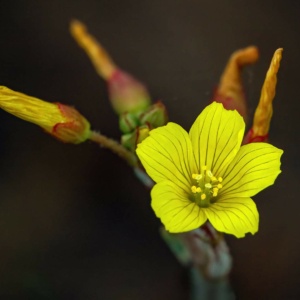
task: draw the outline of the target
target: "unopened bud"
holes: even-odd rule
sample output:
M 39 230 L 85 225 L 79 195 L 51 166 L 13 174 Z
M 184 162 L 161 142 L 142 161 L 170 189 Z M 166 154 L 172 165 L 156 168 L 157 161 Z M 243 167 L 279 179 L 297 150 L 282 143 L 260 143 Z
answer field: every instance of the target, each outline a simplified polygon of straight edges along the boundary
M 151 129 L 146 125 L 142 125 L 142 126 L 137 127 L 134 132 L 122 136 L 121 141 L 122 145 L 127 148 L 134 152 L 138 144 L 140 143 L 149 136 L 149 133 Z
M 243 144 L 255 142 L 267 142 L 269 133 L 270 123 L 273 113 L 273 109 L 272 102 L 275 96 L 276 90 L 277 78 L 277 74 L 280 66 L 280 62 L 282 57 L 282 53 L 283 49 L 281 48 L 276 50 L 274 54 L 261 91 L 261 95 L 259 103 L 255 112 L 252 129 L 248 132 L 244 139 Z
M 155 128 L 166 125 L 168 121 L 168 116 L 166 108 L 161 101 L 157 101 L 156 103 L 152 105 L 144 112 L 139 117 L 141 124 L 150 124 L 151 128 Z
M 219 85 L 212 99 L 212 100 L 223 104 L 224 108 L 231 110 L 237 110 L 242 117 L 243 117 L 246 123 L 247 119 L 247 110 L 246 101 L 241 78 L 241 71 L 244 66 L 255 63 L 258 59 L 259 56 L 257 47 L 251 46 L 244 49 L 239 50 L 233 53 L 230 58 L 224 71 L 221 77 Z
M 64 142 L 77 144 L 82 142 L 89 138 L 91 133 L 89 122 L 75 109 L 69 106 L 58 103 L 49 103 L 34 97 L 29 96 L 22 93 L 16 92 L 5 87 L 1 86 L 0 89 L 0 107 L 4 110 L 24 120 L 40 126 L 45 131 L 56 138 Z
M 113 73 L 113 75 L 107 80 L 108 86 L 109 97 L 113 107 L 115 111 L 119 114 L 126 112 L 138 113 L 148 108 L 151 103 L 151 99 L 145 86 L 140 82 L 127 73 L 119 69 Z
M 120 130 L 124 133 L 129 133 L 131 132 L 138 126 L 139 122 L 136 116 L 130 113 L 126 112 L 124 112 L 124 113 L 120 115 L 119 122 Z
M 93 36 L 88 33 L 86 26 L 82 23 L 76 20 L 71 22 L 71 33 L 77 42 L 85 51 L 90 58 L 97 72 L 108 84 L 108 92 L 111 103 L 115 111 L 119 114 L 126 112 L 132 112 L 137 113 L 145 110 L 151 103 L 151 99 L 145 86 L 139 81 L 116 66 L 112 59 L 104 48 Z

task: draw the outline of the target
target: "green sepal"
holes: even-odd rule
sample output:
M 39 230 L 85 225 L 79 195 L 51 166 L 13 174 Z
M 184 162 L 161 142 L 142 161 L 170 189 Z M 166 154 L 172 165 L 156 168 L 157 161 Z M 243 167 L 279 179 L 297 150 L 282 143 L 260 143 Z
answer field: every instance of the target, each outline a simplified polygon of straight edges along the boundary
M 149 136 L 149 131 L 152 129 L 147 125 L 141 125 L 143 126 L 136 127 L 136 128 L 132 133 L 124 134 L 121 138 L 121 142 L 123 146 L 129 149 L 134 152 L 138 144 L 142 142 L 143 140 Z
M 139 116 L 140 123 L 143 125 L 148 124 L 152 127 L 150 128 L 155 128 L 166 125 L 168 121 L 168 116 L 166 108 L 162 102 L 161 101 L 157 101 L 156 103 L 152 105 Z
M 125 112 L 121 114 L 119 120 L 119 124 L 120 130 L 124 133 L 130 133 L 139 125 L 139 121 L 137 117 L 133 114 L 128 112 Z

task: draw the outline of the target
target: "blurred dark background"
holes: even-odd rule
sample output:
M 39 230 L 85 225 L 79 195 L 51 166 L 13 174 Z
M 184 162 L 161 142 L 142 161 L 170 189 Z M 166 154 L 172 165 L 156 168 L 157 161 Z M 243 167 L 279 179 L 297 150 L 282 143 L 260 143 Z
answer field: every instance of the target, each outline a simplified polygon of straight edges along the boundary
M 259 46 L 261 58 L 257 64 L 244 70 L 244 80 L 251 120 L 258 101 L 263 81 L 274 51 L 280 47 L 284 48 L 276 96 L 270 138 L 274 145 L 284 150 L 282 172 L 275 185 L 254 197 L 260 213 L 260 231 L 256 234 L 239 240 L 231 236 L 226 237 L 235 261 L 231 278 L 238 299 L 300 299 L 300 244 L 299 149 L 299 112 L 300 108 L 299 89 L 300 48 L 299 23 L 300 1 L 227 1 L 123 0 L 75 0 L 19 1 L 1 1 L 0 20 L 0 85 L 49 101 L 74 105 L 91 123 L 94 128 L 117 140 L 120 135 L 116 117 L 109 105 L 105 83 L 98 77 L 86 55 L 69 35 L 69 20 L 76 18 L 86 23 L 90 30 L 108 50 L 119 66 L 146 82 L 154 99 L 161 99 L 168 108 L 170 119 L 188 130 L 196 117 L 208 103 L 228 58 L 234 50 L 250 45 Z M 92 300 L 97 299 L 179 299 L 188 299 L 188 273 L 180 266 L 158 234 L 159 222 L 151 209 L 149 192 L 137 180 L 128 166 L 116 156 L 90 142 L 75 146 L 62 144 L 45 134 L 36 126 L 0 111 L 0 299 L 54 299 Z

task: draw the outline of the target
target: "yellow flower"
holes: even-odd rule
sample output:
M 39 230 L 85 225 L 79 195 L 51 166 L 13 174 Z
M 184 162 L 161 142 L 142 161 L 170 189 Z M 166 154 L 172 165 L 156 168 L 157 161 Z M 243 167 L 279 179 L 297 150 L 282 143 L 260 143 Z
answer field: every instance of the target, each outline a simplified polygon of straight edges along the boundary
M 235 111 L 229 111 L 224 109 L 222 104 L 214 102 L 203 110 L 191 128 L 189 134 L 180 126 L 174 123 L 169 123 L 165 126 L 152 130 L 149 137 L 138 145 L 137 154 L 148 174 L 156 183 L 151 193 L 152 201 L 152 207 L 165 226 L 168 231 L 175 233 L 189 231 L 197 228 L 208 220 L 219 231 L 232 234 L 239 238 L 245 236 L 246 232 L 256 233 L 258 229 L 259 217 L 255 202 L 250 198 L 273 183 L 280 172 L 280 158 L 283 152 L 268 143 L 253 143 L 240 147 L 245 128 L 243 118 Z

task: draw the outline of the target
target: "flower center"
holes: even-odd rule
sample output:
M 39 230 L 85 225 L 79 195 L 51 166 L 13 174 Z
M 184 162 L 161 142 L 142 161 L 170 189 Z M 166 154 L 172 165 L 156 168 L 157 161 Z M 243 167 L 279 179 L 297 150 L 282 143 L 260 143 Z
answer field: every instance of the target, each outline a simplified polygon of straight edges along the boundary
M 217 196 L 220 189 L 223 187 L 221 183 L 224 180 L 220 177 L 216 178 L 209 169 L 208 171 L 206 166 L 201 167 L 201 174 L 192 174 L 192 180 L 193 184 L 191 188 L 191 192 L 192 191 L 190 200 L 194 202 L 200 207 L 208 207 L 211 202 L 213 199 L 212 198 Z

